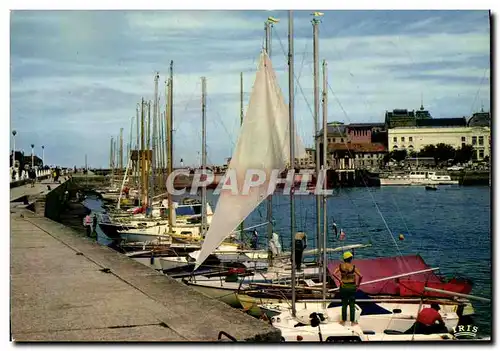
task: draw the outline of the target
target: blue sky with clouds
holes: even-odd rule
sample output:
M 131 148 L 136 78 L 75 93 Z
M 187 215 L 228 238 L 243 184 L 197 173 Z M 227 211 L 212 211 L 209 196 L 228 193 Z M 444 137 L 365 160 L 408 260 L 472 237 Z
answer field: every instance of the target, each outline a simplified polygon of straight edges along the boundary
M 12 11 L 11 19 L 11 129 L 17 129 L 16 148 L 29 153 L 31 142 L 40 155 L 40 145 L 45 145 L 46 163 L 70 166 L 84 164 L 85 153 L 91 167 L 108 167 L 110 138 L 119 134 L 120 127 L 124 127 L 124 140 L 128 139 L 131 118 L 141 97 L 151 100 L 154 90 L 154 71 L 160 71 L 161 92 L 170 60 L 174 61 L 174 142 L 175 164 L 183 157 L 185 164 L 196 164 L 201 146 L 201 76 L 207 77 L 207 138 L 209 163 L 221 163 L 231 154 L 238 136 L 239 122 L 239 73 L 244 72 L 245 105 L 249 97 L 264 36 L 264 22 L 269 15 L 282 19 L 273 29 L 272 58 L 283 92 L 288 100 L 288 81 L 286 61 L 287 39 L 287 11 Z M 484 106 L 489 110 L 490 92 L 490 39 L 489 12 L 478 11 L 325 11 L 320 27 L 319 57 L 328 61 L 329 82 L 333 92 L 329 92 L 329 119 L 346 122 L 382 122 L 385 111 L 397 108 L 418 109 L 422 93 L 424 104 L 435 118 L 467 116 Z M 312 29 L 310 11 L 294 11 L 295 30 L 296 118 L 298 131 L 306 145 L 311 145 L 313 129 Z

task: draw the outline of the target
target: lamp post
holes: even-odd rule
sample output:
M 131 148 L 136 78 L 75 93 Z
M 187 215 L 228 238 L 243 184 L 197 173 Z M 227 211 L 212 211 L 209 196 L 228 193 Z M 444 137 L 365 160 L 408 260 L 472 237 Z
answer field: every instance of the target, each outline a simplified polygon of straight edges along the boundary
M 42 150 L 42 165 L 45 166 L 44 159 L 44 145 L 41 146 Z
M 15 166 L 15 152 L 16 148 L 15 143 L 15 137 L 17 133 L 17 131 L 15 130 L 12 131 L 13 139 L 13 147 L 12 164 L 13 169 Z
M 34 166 L 34 144 L 31 144 L 31 153 L 32 165 L 32 169 Z

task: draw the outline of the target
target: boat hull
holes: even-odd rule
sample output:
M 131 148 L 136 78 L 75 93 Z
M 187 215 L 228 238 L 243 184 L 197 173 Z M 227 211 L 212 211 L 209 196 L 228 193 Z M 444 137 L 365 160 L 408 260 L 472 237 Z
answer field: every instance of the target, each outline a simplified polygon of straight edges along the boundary
M 205 295 L 214 299 L 219 300 L 235 308 L 240 308 L 242 307 L 238 298 L 235 290 L 231 288 L 217 287 L 188 282 L 184 282 L 189 286 L 195 290 Z
M 395 178 L 380 178 L 380 186 L 413 186 L 411 185 L 420 186 L 445 185 L 458 185 L 460 181 L 456 180 L 442 180 L 420 179 L 407 179 L 399 178 L 401 179 Z
M 384 330 L 394 330 L 402 333 L 411 328 L 415 321 L 420 307 L 420 303 L 391 303 L 381 302 L 376 304 L 385 310 L 394 313 L 378 314 L 361 314 L 362 309 L 356 304 L 356 316 L 359 323 L 364 331 L 371 331 L 377 333 L 384 333 Z M 456 306 L 450 305 L 441 305 L 442 308 L 440 312 L 447 328 L 452 329 L 457 326 L 459 318 L 455 311 Z M 268 309 L 262 306 L 259 316 L 265 313 L 269 318 L 277 317 L 281 311 L 288 311 L 289 308 L 287 304 L 283 302 L 278 304 L 278 300 L 275 299 L 276 304 L 269 304 L 274 307 Z M 315 310 L 319 311 L 323 309 L 321 301 L 315 302 L 309 302 L 305 303 L 299 301 L 295 304 L 298 315 L 302 311 L 307 310 L 311 311 Z M 329 321 L 338 323 L 341 319 L 341 306 L 337 306 L 327 308 Z M 241 298 L 241 294 L 238 296 L 243 306 L 250 304 L 250 301 Z M 424 304 L 421 308 L 430 307 Z

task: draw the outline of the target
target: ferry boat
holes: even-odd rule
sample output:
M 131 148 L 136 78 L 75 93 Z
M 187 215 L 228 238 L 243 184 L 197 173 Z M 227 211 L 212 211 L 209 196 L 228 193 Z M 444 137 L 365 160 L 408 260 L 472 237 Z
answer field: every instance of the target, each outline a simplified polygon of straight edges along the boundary
M 444 173 L 439 175 L 439 172 L 431 171 L 411 171 L 401 175 L 390 175 L 386 177 L 380 177 L 380 186 L 411 185 L 418 185 L 422 186 L 435 185 L 452 185 L 459 184 L 458 180 L 452 180 L 450 176 Z

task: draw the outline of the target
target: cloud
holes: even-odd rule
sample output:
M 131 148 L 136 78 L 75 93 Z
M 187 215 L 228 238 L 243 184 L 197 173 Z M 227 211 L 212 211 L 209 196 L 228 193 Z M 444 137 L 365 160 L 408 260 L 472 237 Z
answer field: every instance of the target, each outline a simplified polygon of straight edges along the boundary
M 32 142 L 38 145 L 45 144 L 47 162 L 69 165 L 83 164 L 85 152 L 92 166 L 106 166 L 109 161 L 109 138 L 118 135 L 121 126 L 128 141 L 131 119 L 141 98 L 151 100 L 154 89 L 154 72 L 160 71 L 159 87 L 162 111 L 165 103 L 164 82 L 168 74 L 170 61 L 174 60 L 174 138 L 176 163 L 182 158 L 186 164 L 196 163 L 201 146 L 201 76 L 207 77 L 207 139 L 209 161 L 221 164 L 233 151 L 239 129 L 240 93 L 240 72 L 243 72 L 245 106 L 249 98 L 264 37 L 263 23 L 269 14 L 282 20 L 273 27 L 272 54 L 273 65 L 286 101 L 288 97 L 287 50 L 287 12 L 281 11 L 13 11 L 11 17 L 11 125 L 18 130 L 15 145 L 27 149 Z M 319 28 L 319 59 L 328 61 L 329 93 L 329 119 L 347 122 L 382 122 L 385 111 L 397 108 L 418 108 L 423 94 L 425 107 L 436 117 L 462 116 L 489 105 L 490 24 L 488 11 L 324 11 L 325 15 Z M 294 11 L 295 74 L 299 78 L 295 89 L 296 129 L 306 144 L 311 145 L 313 130 L 313 105 L 312 27 L 310 11 Z

